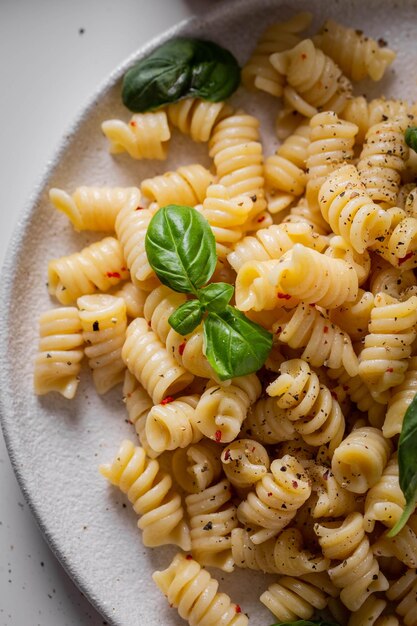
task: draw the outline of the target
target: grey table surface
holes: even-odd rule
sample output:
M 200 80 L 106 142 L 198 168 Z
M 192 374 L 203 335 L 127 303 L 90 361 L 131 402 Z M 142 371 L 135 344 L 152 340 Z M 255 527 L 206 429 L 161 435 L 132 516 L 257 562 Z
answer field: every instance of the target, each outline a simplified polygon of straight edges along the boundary
M 19 215 L 66 129 L 90 96 L 117 65 L 152 37 L 188 17 L 208 11 L 217 2 L 206 0 L 20 0 L 0 0 L 0 264 L 4 260 L 11 235 L 19 220 Z M 12 470 L 3 438 L 0 433 L 0 626 L 97 626 L 105 623 L 68 577 L 46 544 L 22 495 Z

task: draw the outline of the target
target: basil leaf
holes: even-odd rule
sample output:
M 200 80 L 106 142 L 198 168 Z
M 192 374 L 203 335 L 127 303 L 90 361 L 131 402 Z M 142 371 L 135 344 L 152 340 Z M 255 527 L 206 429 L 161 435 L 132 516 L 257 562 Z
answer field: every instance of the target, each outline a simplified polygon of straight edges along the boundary
M 163 284 L 178 292 L 197 294 L 197 289 L 206 283 L 213 274 L 217 260 L 215 241 L 212 231 L 206 219 L 191 207 L 174 205 L 168 205 L 157 212 L 153 217 L 148 227 L 145 242 L 145 248 L 149 263 Z
M 416 152 L 417 152 L 417 127 L 408 127 L 405 132 L 405 140 L 408 146 Z
M 280 622 L 273 625 L 271 626 L 337 626 L 339 625 L 333 622 L 332 623 L 325 621 L 321 620 L 317 621 L 305 620 L 297 620 L 299 621 L 285 622 Z
M 181 305 L 169 316 L 168 321 L 172 328 L 181 335 L 186 335 L 191 332 L 201 323 L 203 312 L 200 302 L 197 300 L 190 300 Z
M 272 346 L 272 335 L 263 328 L 247 319 L 244 314 L 228 304 L 224 311 L 220 313 L 210 312 L 204 323 L 205 354 L 209 362 L 221 380 L 245 375 L 257 371 L 264 363 Z
M 404 418 L 398 446 L 399 484 L 406 500 L 406 506 L 400 519 L 387 535 L 392 537 L 402 530 L 415 508 L 417 501 L 417 465 L 416 461 L 417 439 L 417 394 L 416 394 L 406 412 Z
M 198 292 L 198 297 L 202 305 L 206 307 L 208 311 L 217 312 L 222 312 L 229 302 L 233 295 L 234 291 L 233 285 L 221 282 L 219 283 L 213 283 L 206 286 Z
M 187 38 L 175 38 L 158 47 L 149 55 L 135 64 L 124 76 L 122 88 L 122 99 L 125 106 L 134 112 L 146 112 L 177 101 L 190 95 L 214 102 L 223 100 L 231 95 L 238 87 L 240 80 L 240 68 L 234 56 L 227 50 L 213 42 Z

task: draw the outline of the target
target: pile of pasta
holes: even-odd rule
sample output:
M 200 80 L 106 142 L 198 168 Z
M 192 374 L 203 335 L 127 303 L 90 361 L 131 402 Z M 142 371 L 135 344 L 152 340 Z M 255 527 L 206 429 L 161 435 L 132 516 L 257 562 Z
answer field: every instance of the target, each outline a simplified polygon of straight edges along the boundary
M 154 112 L 133 115 L 130 121 L 108 120 L 102 126 L 112 153 L 127 152 L 132 158 L 165 159 L 173 127 L 208 146 L 212 169 L 194 163 L 141 182 L 140 188 L 80 187 L 73 192 L 51 189 L 51 204 L 67 215 L 76 230 L 103 231 L 105 237 L 78 252 L 49 262 L 48 270 L 49 293 L 61 304 L 40 316 L 40 346 L 35 365 L 35 393 L 56 391 L 71 399 L 76 392 L 82 360 L 86 356 L 99 395 L 121 382 L 128 415 L 140 441 L 123 441 L 113 461 L 99 471 L 126 495 L 138 516 L 144 546 L 176 545 L 180 550 L 166 570 L 154 573 L 155 583 L 191 625 L 245 626 L 249 617 L 221 591 L 205 565 L 230 573 L 236 568 L 257 569 L 277 577 L 259 598 L 281 622 L 325 615 L 342 626 L 417 626 L 417 514 L 412 515 L 404 529 L 394 538 L 387 536 L 404 509 L 396 449 L 403 418 L 417 389 L 417 162 L 404 140 L 404 129 L 416 122 L 417 105 L 383 98 L 370 101 L 352 95 L 352 80 L 380 79 L 396 55 L 384 44 L 329 19 L 312 39 L 305 36 L 312 16 L 303 13 L 267 29 L 241 73 L 246 89 L 265 91 L 277 99 L 279 147 L 274 155 L 264 155 L 257 118 L 227 102 L 212 103 L 189 98 Z M 216 238 L 218 261 L 212 281 L 225 281 L 235 285 L 235 307 L 273 333 L 274 345 L 264 367 L 258 372 L 221 382 L 205 357 L 202 326 L 183 337 L 170 327 L 168 317 L 188 297 L 161 285 L 148 262 L 144 245 L 147 228 L 157 209 L 168 204 L 191 205 L 207 219 Z

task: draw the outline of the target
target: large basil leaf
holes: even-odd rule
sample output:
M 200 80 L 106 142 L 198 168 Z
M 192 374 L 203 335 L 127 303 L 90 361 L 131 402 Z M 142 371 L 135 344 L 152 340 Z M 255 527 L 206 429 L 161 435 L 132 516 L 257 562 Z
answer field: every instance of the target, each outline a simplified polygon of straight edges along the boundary
M 229 302 L 233 295 L 234 289 L 233 285 L 221 282 L 219 283 L 212 283 L 198 291 L 198 296 L 201 303 L 208 311 L 217 312 L 223 311 Z
M 280 622 L 273 625 L 271 626 L 337 626 L 339 625 L 333 622 L 331 624 L 330 622 L 321 620 L 317 621 L 303 620 L 297 620 L 299 621 L 285 622 Z
M 416 153 L 417 151 L 417 127 L 408 127 L 405 132 L 405 140 L 408 146 L 414 150 Z
M 272 346 L 272 335 L 263 328 L 247 319 L 243 313 L 228 305 L 222 313 L 210 312 L 204 323 L 204 331 L 205 351 L 207 359 L 221 380 L 245 375 L 257 371 L 264 363 Z
M 217 260 L 214 235 L 206 219 L 191 207 L 175 205 L 169 205 L 157 211 L 149 224 L 145 240 L 145 248 L 149 263 L 163 284 L 178 292 L 197 294 L 197 289 L 206 283 L 213 274 Z
M 406 412 L 404 418 L 398 446 L 399 484 L 406 500 L 406 506 L 400 519 L 394 527 L 388 534 L 389 538 L 395 536 L 405 525 L 416 507 L 417 497 L 417 394 L 416 394 Z
M 175 38 L 156 48 L 150 55 L 136 63 L 124 76 L 122 90 L 122 101 L 132 112 L 146 112 L 177 101 L 188 96 L 193 96 L 214 102 L 223 100 L 231 95 L 240 83 L 240 69 L 236 60 L 230 52 L 213 42 L 187 38 Z
M 194 330 L 200 323 L 202 319 L 203 313 L 199 300 L 190 300 L 181 305 L 169 316 L 168 321 L 172 328 L 181 335 L 186 335 Z

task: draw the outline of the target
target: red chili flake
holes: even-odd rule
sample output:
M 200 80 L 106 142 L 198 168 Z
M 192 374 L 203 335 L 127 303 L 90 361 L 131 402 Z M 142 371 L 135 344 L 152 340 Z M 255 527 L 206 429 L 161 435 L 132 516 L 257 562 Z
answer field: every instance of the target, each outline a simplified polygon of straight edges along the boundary
M 174 397 L 172 396 L 167 396 L 162 400 L 160 404 L 163 405 L 165 405 L 174 401 Z
M 139 207 L 136 207 L 135 211 L 143 210 L 145 208 L 141 206 L 137 206 Z
M 185 560 L 191 560 L 193 559 L 192 555 L 188 554 L 187 554 L 185 558 L 187 559 Z
M 184 352 L 186 346 L 186 342 L 184 341 L 183 343 L 179 345 L 178 349 L 179 355 L 181 355 L 182 356 Z
M 310 308 L 311 307 L 315 307 L 317 305 L 314 303 L 309 303 Z
M 137 126 L 136 122 L 132 120 L 131 122 L 130 120 L 130 126 L 135 127 Z
M 217 430 L 215 433 L 215 440 L 218 444 L 219 443 L 221 442 L 222 434 L 221 430 Z
M 411 251 L 403 257 L 399 259 L 398 264 L 400 265 L 407 261 L 409 259 L 413 256 L 413 252 Z
M 148 327 L 151 328 L 151 322 L 149 319 L 148 323 Z
M 260 223 L 264 221 L 265 220 L 265 216 L 260 216 L 262 217 L 258 218 L 257 222 Z
M 391 373 L 393 373 L 394 369 L 391 367 L 390 367 L 386 369 L 386 372 Z
M 122 272 L 127 271 L 127 267 L 123 266 L 122 268 L 121 266 L 121 270 Z
M 235 612 L 237 613 L 241 613 L 241 609 L 240 605 L 237 604 L 235 607 Z
M 292 481 L 292 485 L 294 489 L 298 488 L 298 482 L 294 480 Z
M 121 278 L 121 276 L 119 272 L 107 272 L 106 274 L 108 278 Z
M 227 449 L 224 454 L 224 460 L 229 460 L 230 456 L 230 449 Z
M 268 494 L 268 497 L 272 497 L 273 493 L 272 492 L 268 492 L 267 496 Z
M 277 296 L 279 299 L 283 299 L 287 300 L 291 299 L 291 295 L 285 293 L 279 292 L 278 291 Z
M 328 333 L 329 329 L 329 328 L 328 326 L 324 326 L 323 329 L 323 333 Z
M 301 57 L 304 61 L 307 57 L 307 56 L 304 52 L 302 55 L 301 53 Z
M 282 329 L 282 328 L 280 325 L 275 332 L 275 334 L 277 334 L 281 333 Z

